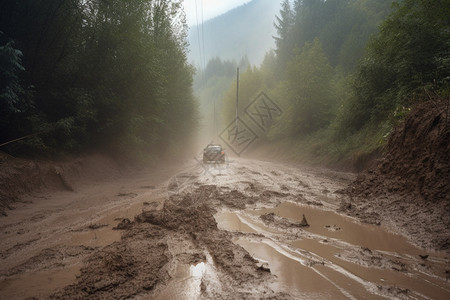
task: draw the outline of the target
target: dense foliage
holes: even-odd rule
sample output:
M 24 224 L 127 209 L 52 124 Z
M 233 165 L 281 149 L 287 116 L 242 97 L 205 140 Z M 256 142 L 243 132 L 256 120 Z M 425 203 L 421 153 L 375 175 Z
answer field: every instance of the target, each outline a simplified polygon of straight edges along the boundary
M 347 100 L 343 114 L 342 125 L 351 131 L 359 130 L 369 122 L 379 123 L 385 120 L 387 116 L 411 106 L 416 101 L 428 99 L 427 94 L 434 93 L 443 96 L 448 95 L 450 75 L 450 21 L 448 17 L 450 13 L 450 1 L 443 1 L 405 0 L 394 4 L 394 11 L 381 25 L 379 34 L 370 40 L 365 57 L 358 66 L 353 84 L 354 96 Z
M 275 53 L 268 53 L 261 67 L 262 76 L 269 79 L 264 81 L 273 87 L 271 93 L 284 106 L 286 113 L 278 125 L 279 134 L 300 137 L 313 133 L 330 125 L 336 116 L 338 107 L 347 94 L 348 76 L 354 70 L 356 65 L 363 54 L 365 46 L 371 35 L 376 32 L 377 26 L 389 10 L 389 1 L 367 0 L 303 0 L 291 1 L 285 0 L 282 4 L 279 16 L 277 16 L 274 25 L 279 36 L 275 37 L 276 46 Z M 267 90 L 267 84 L 256 88 Z M 225 99 L 225 103 L 231 103 L 230 99 Z M 246 88 L 244 83 L 242 89 Z
M 244 108 L 262 89 L 283 107 L 284 113 L 265 136 L 275 145 L 287 143 L 289 147 L 304 156 L 326 158 L 329 162 L 355 158 L 377 152 L 383 145 L 393 127 L 417 101 L 428 100 L 430 94 L 448 98 L 450 73 L 450 1 L 405 0 L 399 1 L 369 0 L 284 0 L 274 24 L 278 34 L 275 38 L 276 48 L 268 54 L 260 67 L 249 69 L 241 78 L 240 90 L 243 94 L 240 109 Z M 235 84 L 223 99 L 225 120 L 230 120 L 234 117 L 233 109 Z
M 0 54 L 2 72 L 0 124 L 0 143 L 31 134 L 40 133 L 30 138 L 6 146 L 1 149 L 13 153 L 45 153 L 78 152 L 101 147 L 116 153 L 131 156 L 162 153 L 174 150 L 189 137 L 196 124 L 196 105 L 192 89 L 193 68 L 186 61 L 186 40 L 187 28 L 180 0 L 132 0 L 128 1 L 112 0 L 7 0 L 0 2 L 0 27 L 2 31 Z

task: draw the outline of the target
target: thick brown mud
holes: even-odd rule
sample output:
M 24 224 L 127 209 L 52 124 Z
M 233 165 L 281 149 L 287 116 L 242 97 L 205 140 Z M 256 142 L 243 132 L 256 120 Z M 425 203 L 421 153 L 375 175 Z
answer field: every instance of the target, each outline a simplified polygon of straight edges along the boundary
M 279 285 L 283 289 L 293 291 L 298 297 L 306 299 L 378 299 L 392 297 L 422 299 L 444 299 L 449 296 L 450 286 L 444 276 L 436 278 L 432 272 L 444 274 L 442 262 L 446 260 L 446 253 L 432 253 L 425 260 L 419 256 L 425 252 L 412 245 L 402 236 L 388 232 L 378 226 L 361 223 L 355 220 L 333 212 L 291 202 L 284 202 L 276 207 L 271 208 L 231 212 L 227 210 L 215 215 L 220 227 L 240 234 L 236 236 L 236 242 L 242 246 L 258 260 L 265 261 L 273 274 L 277 276 Z M 309 226 L 298 226 L 305 215 Z
M 449 100 L 441 101 L 430 101 L 421 104 L 412 110 L 404 121 L 390 134 L 388 143 L 383 157 L 373 164 L 371 168 L 358 175 L 357 179 L 342 191 L 347 197 L 342 203 L 340 210 L 348 214 L 370 223 L 389 222 L 391 226 L 395 226 L 397 231 L 402 232 L 424 248 L 450 251 L 450 145 Z
M 222 165 L 204 165 L 195 161 L 177 170 L 171 169 L 158 174 L 150 172 L 125 180 L 103 183 L 71 192 L 67 191 L 30 197 L 33 203 L 25 204 L 10 212 L 8 217 L 0 219 L 0 299 L 25 299 L 29 297 L 40 299 L 246 299 L 449 299 L 450 294 L 448 253 L 425 250 L 411 244 L 407 236 L 400 235 L 396 228 L 365 224 L 336 212 L 345 197 L 338 192 L 353 179 L 353 175 L 245 159 L 235 159 Z M 303 215 L 309 226 L 304 226 Z

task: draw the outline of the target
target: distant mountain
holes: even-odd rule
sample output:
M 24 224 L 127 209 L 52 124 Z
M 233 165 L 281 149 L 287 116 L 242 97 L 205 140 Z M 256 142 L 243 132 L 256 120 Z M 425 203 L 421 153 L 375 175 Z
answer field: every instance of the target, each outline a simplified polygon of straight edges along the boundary
M 239 62 L 243 56 L 247 55 L 252 65 L 259 65 L 263 60 L 265 53 L 275 46 L 273 36 L 277 34 L 274 26 L 275 16 L 279 14 L 281 4 L 281 0 L 254 0 L 224 14 L 207 21 L 202 25 L 191 27 L 189 33 L 189 48 L 190 52 L 188 58 L 196 66 L 200 67 L 207 63 L 211 58 L 219 57 L 223 60 L 232 60 Z

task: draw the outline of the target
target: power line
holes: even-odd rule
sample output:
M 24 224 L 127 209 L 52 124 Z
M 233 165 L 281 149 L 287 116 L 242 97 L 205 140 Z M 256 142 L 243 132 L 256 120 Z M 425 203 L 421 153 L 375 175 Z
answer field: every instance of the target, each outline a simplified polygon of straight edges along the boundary
M 203 4 L 203 0 L 201 0 L 201 13 L 202 37 L 203 55 L 203 65 L 205 69 L 206 67 L 206 55 L 205 46 L 204 29 L 204 15 Z
M 200 32 L 199 20 L 198 11 L 198 5 L 197 0 L 195 0 L 195 8 L 196 20 L 197 36 L 199 51 L 200 67 L 202 70 L 202 72 L 204 68 L 202 65 L 203 62 L 202 57 L 202 50 Z M 202 3 L 201 4 L 202 6 Z M 203 78 L 203 75 L 202 76 Z

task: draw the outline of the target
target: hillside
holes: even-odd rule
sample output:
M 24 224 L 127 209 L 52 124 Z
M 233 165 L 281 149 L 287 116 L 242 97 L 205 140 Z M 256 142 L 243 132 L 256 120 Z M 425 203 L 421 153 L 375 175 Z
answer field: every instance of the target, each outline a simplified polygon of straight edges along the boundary
M 190 44 L 189 49 L 190 51 L 188 60 L 199 66 L 205 52 L 204 64 L 212 58 L 219 56 L 224 60 L 234 60 L 239 61 L 243 56 L 247 55 L 251 64 L 260 64 L 265 54 L 270 48 L 274 48 L 274 41 L 273 37 L 276 33 L 274 26 L 275 16 L 279 14 L 280 4 L 278 1 L 268 0 L 254 0 L 222 15 L 207 21 L 202 25 L 190 27 L 188 40 Z M 199 33 L 200 35 L 200 42 L 204 37 L 204 49 L 201 43 L 199 47 Z M 200 47 L 203 53 L 198 52 Z M 202 35 L 202 27 L 204 31 Z
M 341 210 L 362 220 L 369 223 L 392 222 L 418 244 L 424 247 L 442 250 L 450 249 L 449 229 L 448 225 L 450 221 L 450 166 L 449 159 L 450 143 L 450 129 L 448 121 L 448 100 L 439 102 L 431 101 L 423 103 L 410 112 L 403 124 L 395 129 L 390 136 L 386 152 L 383 156 L 372 168 L 360 174 L 356 180 L 343 191 L 349 196 L 350 202 L 342 204 Z

